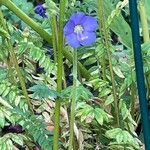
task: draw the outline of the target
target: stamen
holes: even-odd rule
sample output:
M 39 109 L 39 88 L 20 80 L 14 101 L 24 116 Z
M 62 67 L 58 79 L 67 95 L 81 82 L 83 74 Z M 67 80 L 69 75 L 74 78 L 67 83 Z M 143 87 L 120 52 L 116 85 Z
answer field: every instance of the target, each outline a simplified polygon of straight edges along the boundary
M 78 32 L 80 33 L 77 33 L 77 38 L 79 41 L 83 41 L 89 38 L 87 37 L 89 36 L 85 36 L 82 32 Z
M 83 28 L 81 25 L 77 25 L 74 27 L 74 31 L 75 33 L 79 33 L 83 32 L 84 29 Z
M 82 26 L 81 25 L 77 25 L 74 27 L 74 31 L 77 35 L 77 39 L 80 41 L 83 41 L 89 38 L 87 37 L 89 36 L 84 36 L 83 32 L 84 30 Z

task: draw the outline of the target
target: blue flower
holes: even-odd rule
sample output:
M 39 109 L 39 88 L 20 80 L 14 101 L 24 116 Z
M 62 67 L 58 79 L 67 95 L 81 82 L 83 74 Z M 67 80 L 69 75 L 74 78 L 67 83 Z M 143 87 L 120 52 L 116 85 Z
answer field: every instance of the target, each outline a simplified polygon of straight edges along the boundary
M 35 10 L 35 14 L 36 13 L 43 17 L 43 18 L 47 18 L 46 11 L 46 10 L 42 4 L 40 4 L 36 6 L 34 12 Z
M 66 24 L 64 28 L 64 34 L 66 38 L 67 44 L 75 48 L 77 48 L 81 46 L 88 46 L 95 42 L 96 40 L 96 35 L 95 30 L 96 32 L 97 26 L 98 26 L 97 21 L 94 17 L 88 16 L 85 13 L 81 12 L 77 12 L 72 15 L 69 20 Z

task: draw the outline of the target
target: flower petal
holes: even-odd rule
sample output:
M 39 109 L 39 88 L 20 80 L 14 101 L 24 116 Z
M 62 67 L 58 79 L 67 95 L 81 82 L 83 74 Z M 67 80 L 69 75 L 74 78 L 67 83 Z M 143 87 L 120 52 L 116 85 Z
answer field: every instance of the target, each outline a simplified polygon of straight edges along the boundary
M 80 43 L 77 39 L 77 37 L 75 33 L 73 33 L 66 36 L 66 38 L 67 44 L 73 47 L 74 48 L 78 48 L 80 45 Z
M 46 10 L 42 4 L 40 4 L 36 6 L 34 12 L 35 10 L 35 13 L 40 15 L 41 16 L 45 18 L 46 16 L 47 18 L 46 11 Z
M 88 16 L 86 16 L 82 19 L 81 24 L 86 31 L 95 31 L 96 30 L 98 26 L 97 21 L 94 17 Z
M 64 34 L 65 36 L 74 32 L 74 28 L 75 26 L 74 22 L 70 20 L 70 21 L 67 22 L 64 28 Z
M 83 38 L 80 40 L 80 44 L 84 46 L 88 46 L 92 44 L 96 41 L 96 34 L 93 32 L 86 32 L 86 31 L 82 33 L 83 35 L 82 36 L 87 38 Z
M 76 12 L 78 13 L 74 13 L 70 18 L 70 20 L 71 20 L 76 24 L 74 25 L 80 24 L 81 20 L 86 16 L 85 13 L 81 12 Z

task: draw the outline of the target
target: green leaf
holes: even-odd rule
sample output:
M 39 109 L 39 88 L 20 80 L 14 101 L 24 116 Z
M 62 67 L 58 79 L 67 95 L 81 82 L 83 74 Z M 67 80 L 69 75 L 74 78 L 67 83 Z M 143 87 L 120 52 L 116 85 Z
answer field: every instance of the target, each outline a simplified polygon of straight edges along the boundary
M 54 90 L 49 89 L 49 87 L 47 85 L 43 84 L 36 84 L 38 85 L 34 85 L 34 86 L 29 88 L 28 90 L 34 92 L 33 95 L 34 99 L 35 98 L 37 97 L 41 99 L 42 98 L 46 98 L 51 97 L 56 98 L 61 96 L 59 93 Z
M 3 93 L 2 96 L 3 97 L 7 96 L 9 93 L 11 88 L 9 87 L 7 87 Z
M 149 23 L 150 21 L 150 13 L 149 8 L 150 4 L 150 0 L 142 0 L 146 3 L 144 5 L 146 9 L 147 16 Z
M 27 42 L 23 41 L 21 41 L 18 46 L 18 51 L 21 56 L 25 51 L 26 51 L 29 46 Z
M 100 92 L 99 96 L 102 97 L 108 96 L 111 92 L 111 89 L 107 88 L 102 88 L 104 89 L 100 90 Z
M 0 96 L 2 94 L 7 87 L 6 84 L 0 84 Z
M 22 146 L 23 146 L 23 140 L 21 136 L 13 134 L 11 138 L 14 142 Z
M 10 38 L 9 34 L 3 29 L 0 27 L 0 36 L 7 38 Z
M 103 117 L 101 113 L 101 110 L 98 108 L 96 108 L 94 112 L 95 112 L 94 115 L 95 113 L 95 118 L 101 126 L 102 124 L 103 126 L 103 121 L 104 121 Z
M 5 117 L 2 110 L 0 108 L 0 127 L 2 127 L 3 128 L 5 124 Z
M 120 107 L 121 111 L 121 113 L 124 121 L 127 117 L 128 117 L 130 113 L 126 106 L 125 102 L 122 102 L 122 105 L 120 106 L 121 108 Z
M 8 103 L 6 102 L 8 101 L 6 101 L 0 97 L 0 104 L 2 104 L 2 105 L 11 109 L 14 108 Z
M 122 72 L 120 68 L 118 67 L 120 66 L 116 66 L 114 67 L 113 68 L 113 69 L 116 75 L 121 78 L 125 78 L 125 77 Z
M 116 128 L 106 131 L 106 134 L 105 134 L 108 138 L 112 138 L 112 139 L 116 138 L 117 135 L 122 132 L 122 129 L 118 128 Z
M 110 95 L 107 97 L 105 102 L 104 105 L 107 106 L 113 102 L 114 100 L 112 93 L 111 95 Z
M 84 110 L 81 116 L 81 122 L 82 122 L 87 118 L 88 114 L 92 112 L 93 110 L 93 108 L 89 109 L 82 109 Z
M 7 150 L 7 147 L 5 142 L 0 138 L 0 150 Z
M 7 70 L 5 68 L 1 67 L 0 68 L 0 81 L 3 81 L 1 80 L 6 79 L 7 74 Z
M 7 150 L 13 150 L 13 144 L 11 140 L 9 138 L 6 142 L 7 148 Z
M 124 137 L 124 134 L 123 136 L 122 132 L 121 132 L 117 134 L 116 139 L 117 143 L 119 143 L 119 144 L 123 141 Z
M 88 89 L 81 85 L 77 87 L 77 94 L 78 92 L 77 96 L 77 100 L 89 100 L 92 96 L 93 98 L 93 95 Z M 69 98 L 67 97 L 71 97 L 72 93 L 72 88 L 74 87 L 70 86 L 68 87 L 62 91 L 61 95 L 64 97 Z

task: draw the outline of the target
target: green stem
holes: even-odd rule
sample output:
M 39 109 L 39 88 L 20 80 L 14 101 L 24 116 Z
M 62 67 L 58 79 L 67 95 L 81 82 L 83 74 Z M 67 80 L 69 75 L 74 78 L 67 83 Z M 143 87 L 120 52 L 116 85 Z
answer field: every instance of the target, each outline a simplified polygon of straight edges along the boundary
M 50 9 L 51 5 L 51 0 L 45 0 L 45 2 L 47 9 L 49 23 L 52 30 L 52 40 L 54 55 L 54 62 L 57 63 L 57 56 L 58 42 L 58 29 L 57 22 L 56 13 L 52 13 Z
M 105 24 L 104 26 L 105 22 L 103 22 L 104 18 L 104 2 L 101 0 L 100 1 L 98 0 L 98 5 L 99 5 L 98 9 L 99 21 L 100 22 L 99 25 L 99 30 L 101 34 L 101 39 L 104 45 L 105 42 L 103 38 L 104 34 L 104 29 L 103 31 Z M 106 80 L 106 70 L 105 55 L 105 51 L 104 53 L 101 61 L 102 65 L 102 74 L 103 80 L 107 81 Z
M 141 24 L 142 30 L 144 42 L 149 42 L 150 40 L 149 31 L 148 27 L 148 23 L 147 16 L 144 3 L 142 0 L 140 0 L 139 3 L 139 9 Z M 148 75 L 145 77 L 148 78 L 148 79 L 145 80 L 149 80 L 149 76 L 150 76 L 150 75 Z M 148 93 L 150 93 L 150 89 L 148 88 Z M 147 85 L 148 86 L 148 82 Z
M 6 39 L 7 44 L 9 53 L 10 53 L 10 59 L 13 64 L 14 64 L 19 80 L 23 93 L 27 101 L 27 103 L 29 107 L 29 109 L 33 112 L 32 106 L 30 102 L 31 102 L 31 101 L 28 95 L 24 79 L 21 73 L 18 63 L 17 57 L 14 51 L 14 48 L 13 47 L 10 39 Z M 6 29 L 4 30 L 8 32 L 8 29 L 4 19 L 3 16 L 2 12 L 0 10 L 0 15 L 2 22 L 3 28 Z
M 54 61 L 56 64 L 57 60 L 57 51 L 58 47 L 57 49 L 58 45 L 58 33 L 57 35 L 58 32 L 57 27 L 56 16 L 54 16 L 52 17 L 50 22 L 51 22 L 52 36 L 53 47 L 54 55 Z
M 116 118 L 116 121 L 118 128 L 120 125 L 119 113 L 118 102 L 117 93 L 115 81 L 113 70 L 112 60 L 111 55 L 111 43 L 108 41 L 110 41 L 109 38 L 109 29 L 106 28 L 106 26 L 105 21 L 106 23 L 105 17 L 101 18 L 100 17 L 99 15 L 99 19 L 102 19 L 102 22 L 104 22 L 103 27 L 103 34 L 105 42 L 104 45 L 105 43 L 105 47 L 107 51 L 107 55 L 109 63 L 109 66 L 111 78 L 112 86 L 112 90 L 114 101 L 114 107 L 115 111 L 114 118 Z M 103 0 L 98 0 L 98 9 L 101 9 L 101 5 L 104 5 Z
M 136 95 L 136 90 L 135 86 L 136 86 L 134 82 L 131 84 L 131 99 L 132 97 L 131 106 L 131 114 L 134 120 L 135 113 L 135 109 Z
M 149 71 L 146 75 L 147 88 L 148 90 L 147 91 L 147 95 L 150 100 L 150 75 Z
M 149 32 L 147 18 L 147 16 L 144 4 L 141 0 L 139 2 L 139 8 L 141 23 L 142 29 L 144 42 L 150 41 Z
M 77 65 L 78 65 L 79 70 L 83 78 L 88 79 L 86 80 L 90 79 L 91 76 L 88 70 L 78 61 Z M 73 60 L 72 55 L 68 50 L 64 50 L 63 53 L 66 58 L 72 63 L 73 63 Z
M 72 150 L 73 146 L 74 132 L 75 115 L 76 100 L 77 94 L 77 50 L 74 50 L 73 55 L 73 91 L 72 98 L 71 109 L 70 124 L 70 130 L 69 145 L 69 149 L 67 150 Z
M 0 0 L 0 4 L 4 5 L 5 6 L 14 13 L 23 21 L 28 25 L 34 30 L 38 33 L 39 33 L 40 36 L 50 44 L 52 44 L 52 39 L 51 35 L 46 32 L 42 27 L 35 22 L 28 16 L 15 5 L 12 1 L 8 0 Z M 90 78 L 90 74 L 88 70 L 79 62 L 78 63 L 78 67 L 83 77 L 88 80 Z M 64 49 L 63 54 L 72 64 L 73 60 L 72 56 L 70 52 Z
M 18 63 L 17 58 L 12 45 L 10 40 L 7 40 L 8 48 L 11 55 L 11 60 L 14 64 L 16 70 L 19 80 L 23 93 L 27 101 L 27 103 L 29 107 L 29 108 L 31 111 L 32 113 L 33 111 L 30 98 L 29 98 L 26 87 L 25 82 L 19 67 Z
M 28 16 L 15 5 L 12 1 L 8 0 L 0 0 L 0 4 L 2 4 L 7 7 L 7 8 L 13 12 L 22 20 L 27 24 L 34 30 L 41 35 L 43 35 L 41 36 L 45 39 L 48 39 L 49 42 L 52 43 L 52 37 L 45 31 L 44 31 L 42 27 L 35 22 Z
M 64 47 L 63 32 L 63 26 L 65 11 L 65 2 L 66 1 L 62 0 L 60 2 L 60 9 L 59 22 L 59 26 L 58 31 L 59 29 L 58 36 L 58 40 L 59 44 L 58 47 L 58 51 L 57 68 L 57 91 L 60 93 L 62 89 L 62 84 L 63 68 L 62 69 L 63 61 L 63 53 L 62 55 Z M 60 128 L 59 130 L 60 113 L 61 100 L 59 97 L 56 101 L 55 106 L 54 127 L 54 135 L 53 150 L 59 150 L 59 132 Z

